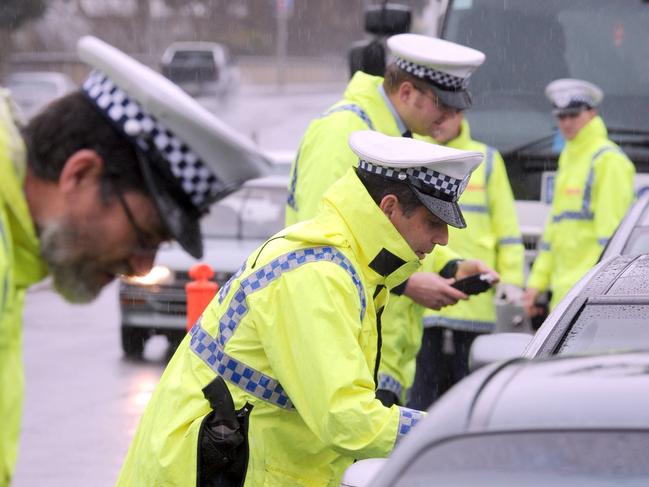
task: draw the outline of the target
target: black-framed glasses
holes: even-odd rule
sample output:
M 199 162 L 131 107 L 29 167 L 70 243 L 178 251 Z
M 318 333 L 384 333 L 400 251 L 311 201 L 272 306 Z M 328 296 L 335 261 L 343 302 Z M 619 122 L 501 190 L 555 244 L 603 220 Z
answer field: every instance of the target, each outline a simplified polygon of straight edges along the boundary
M 458 113 L 462 111 L 462 110 L 449 106 L 443 103 L 437 95 L 432 91 L 423 89 L 413 84 L 414 89 L 419 92 L 425 97 L 430 99 L 434 104 L 438 108 L 443 111 L 453 112 L 454 113 Z
M 161 241 L 152 237 L 137 224 L 136 220 L 121 191 L 117 190 L 115 193 L 126 215 L 129 222 L 135 233 L 138 246 L 137 251 L 140 253 L 155 253 L 158 249 Z

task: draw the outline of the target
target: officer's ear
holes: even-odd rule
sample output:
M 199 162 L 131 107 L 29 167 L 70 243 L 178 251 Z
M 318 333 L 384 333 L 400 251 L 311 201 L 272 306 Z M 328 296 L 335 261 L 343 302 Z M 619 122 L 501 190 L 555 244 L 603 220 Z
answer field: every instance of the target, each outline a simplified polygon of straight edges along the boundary
M 64 194 L 71 194 L 88 187 L 98 184 L 103 170 L 104 163 L 102 158 L 96 151 L 89 149 L 81 149 L 72 154 L 65 163 L 59 176 L 58 183 L 60 191 Z
M 396 211 L 400 211 L 400 206 L 399 201 L 396 195 L 392 194 L 388 194 L 383 197 L 379 203 L 379 207 L 387 217 L 390 221 L 394 215 Z
M 403 81 L 399 86 L 397 91 L 397 95 L 399 99 L 402 103 L 406 103 L 410 100 L 415 90 L 416 92 L 414 85 L 409 81 Z

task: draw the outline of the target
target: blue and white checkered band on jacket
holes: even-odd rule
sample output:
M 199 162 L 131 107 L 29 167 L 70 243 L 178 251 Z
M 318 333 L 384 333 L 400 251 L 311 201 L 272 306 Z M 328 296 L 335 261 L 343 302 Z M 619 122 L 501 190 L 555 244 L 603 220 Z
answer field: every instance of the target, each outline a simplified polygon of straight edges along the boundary
M 425 186 L 429 187 L 430 191 L 440 193 L 450 201 L 456 201 L 464 189 L 468 180 L 457 179 L 425 167 L 419 167 L 400 169 L 380 166 L 361 159 L 358 168 L 396 181 L 405 182 L 411 178 L 415 178 L 423 182 Z
M 150 149 L 148 141 L 152 140 L 158 152 L 169 165 L 180 186 L 199 210 L 204 211 L 219 193 L 223 191 L 224 185 L 208 168 L 190 148 L 153 116 L 145 112 L 139 103 L 131 98 L 102 72 L 94 70 L 83 84 L 82 89 L 89 97 L 106 115 L 124 135 L 132 140 L 145 152 Z M 131 129 L 137 126 L 137 130 Z
M 469 78 L 464 78 L 451 75 L 434 69 L 429 67 L 423 66 L 401 58 L 397 57 L 395 61 L 396 66 L 405 71 L 417 77 L 428 81 L 447 90 L 458 90 L 465 89 L 468 85 Z

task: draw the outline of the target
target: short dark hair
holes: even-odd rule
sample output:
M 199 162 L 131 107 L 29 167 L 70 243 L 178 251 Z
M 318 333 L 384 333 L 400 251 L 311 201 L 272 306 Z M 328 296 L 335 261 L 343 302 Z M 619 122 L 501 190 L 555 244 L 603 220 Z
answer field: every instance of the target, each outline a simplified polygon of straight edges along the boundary
M 419 207 L 423 205 L 414 193 L 410 186 L 404 183 L 387 179 L 385 177 L 356 168 L 356 173 L 362 183 L 374 201 L 378 205 L 385 196 L 391 194 L 397 197 L 405 215 L 408 216 Z
M 27 150 L 28 165 L 37 177 L 49 181 L 57 181 L 67 160 L 76 152 L 83 149 L 91 149 L 98 153 L 105 163 L 101 178 L 102 195 L 107 198 L 115 191 L 134 191 L 147 194 L 145 183 L 138 162 L 133 145 L 119 132 L 108 121 L 81 91 L 76 91 L 53 102 L 29 122 L 23 130 L 23 135 Z
M 425 81 L 399 68 L 395 63 L 390 63 L 385 70 L 383 87 L 387 93 L 393 93 L 397 91 L 402 83 L 407 81 L 414 85 L 417 90 L 424 92 L 432 90 L 431 86 Z

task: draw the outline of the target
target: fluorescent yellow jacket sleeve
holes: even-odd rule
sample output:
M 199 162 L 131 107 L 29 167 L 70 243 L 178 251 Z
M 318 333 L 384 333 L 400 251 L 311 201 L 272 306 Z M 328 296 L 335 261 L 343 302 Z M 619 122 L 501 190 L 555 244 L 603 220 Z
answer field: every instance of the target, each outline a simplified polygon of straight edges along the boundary
M 633 185 L 635 174 L 634 166 L 630 164 L 626 156 L 616 150 L 610 150 L 605 152 L 595 160 L 594 167 L 595 185 L 594 183 L 592 208 L 595 219 L 595 230 L 598 244 L 603 248 L 616 229 L 632 202 L 634 195 Z
M 494 151 L 493 156 L 491 173 L 487 178 L 487 186 L 489 213 L 491 219 L 493 231 L 497 241 L 495 268 L 500 275 L 501 282 L 513 284 L 522 287 L 524 283 L 523 269 L 524 255 L 524 249 L 514 203 L 513 195 L 502 157 L 499 152 Z

